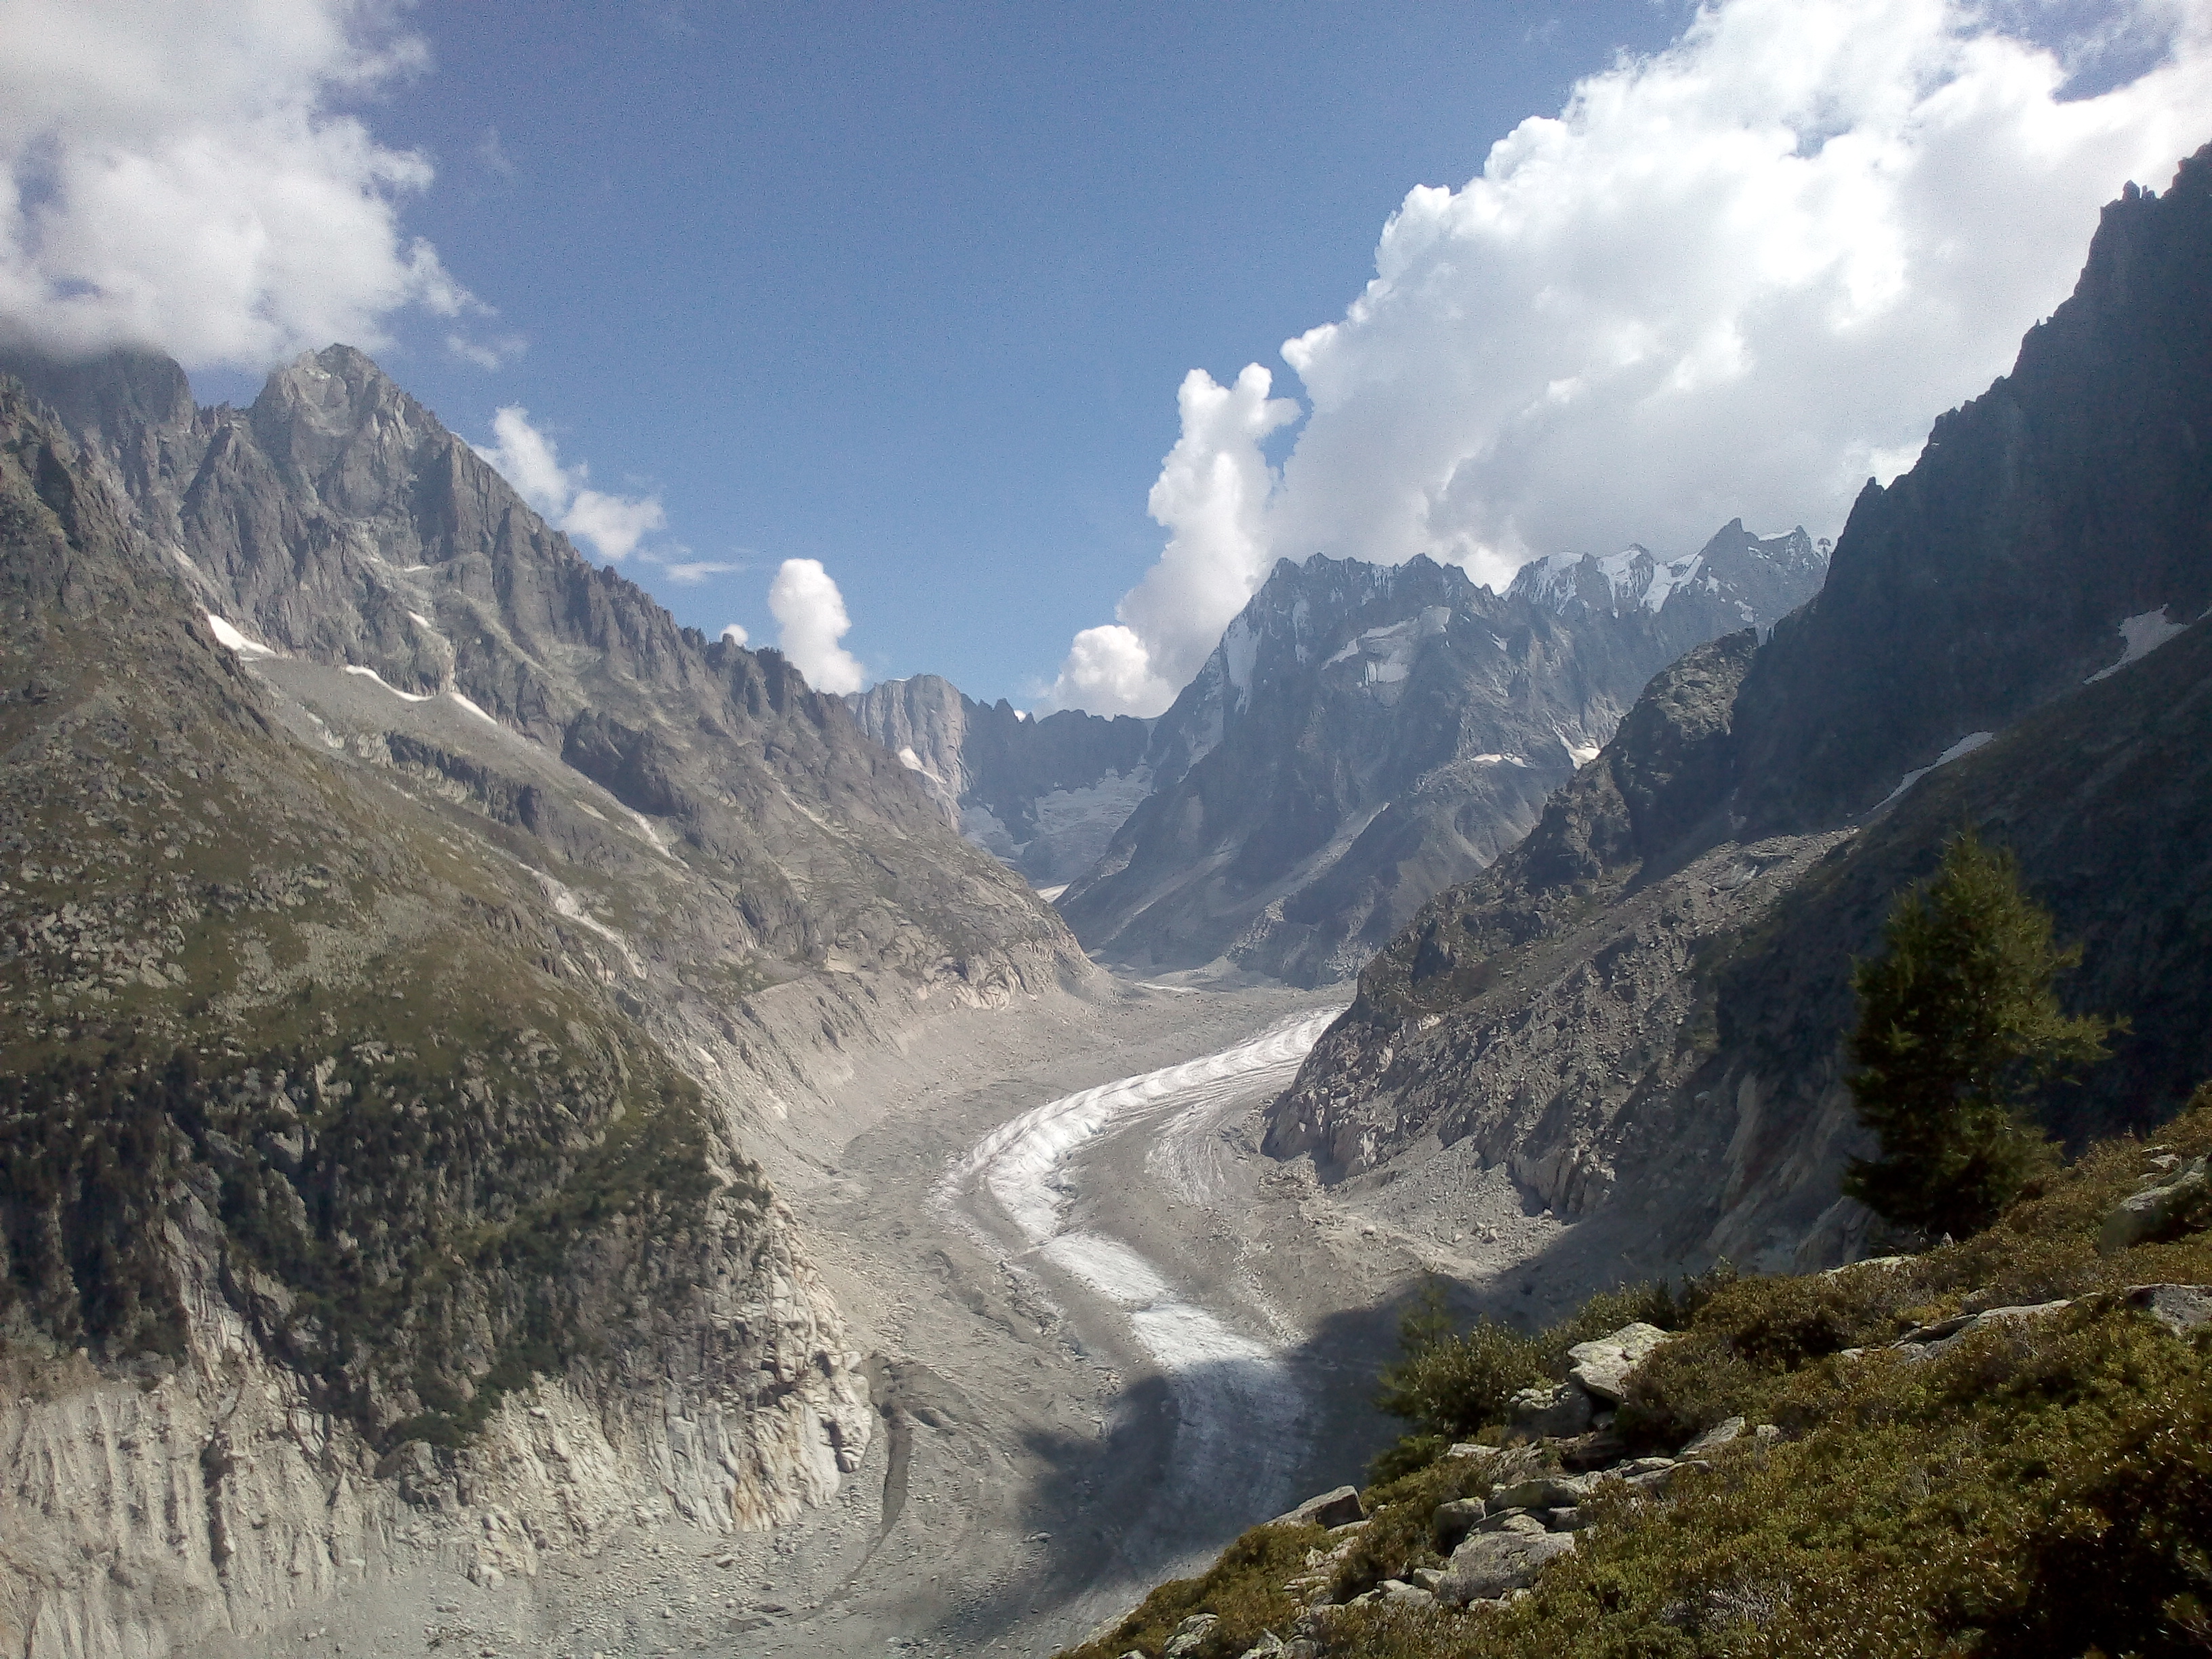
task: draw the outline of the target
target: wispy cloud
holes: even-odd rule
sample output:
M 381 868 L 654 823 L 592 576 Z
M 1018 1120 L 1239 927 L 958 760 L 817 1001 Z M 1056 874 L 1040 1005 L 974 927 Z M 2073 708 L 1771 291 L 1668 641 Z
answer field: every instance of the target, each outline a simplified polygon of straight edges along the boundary
M 563 466 L 554 441 L 531 422 L 526 410 L 516 404 L 498 408 L 492 421 L 495 442 L 490 447 L 477 447 L 478 453 L 496 468 L 529 503 L 568 535 L 590 541 L 602 557 L 616 562 L 631 556 L 646 534 L 665 526 L 665 508 L 657 495 L 621 496 L 588 488 L 588 468 L 583 462 Z
M 741 572 L 749 568 L 743 562 L 663 560 L 659 562 L 660 569 L 670 580 L 684 584 L 695 584 L 717 575 Z

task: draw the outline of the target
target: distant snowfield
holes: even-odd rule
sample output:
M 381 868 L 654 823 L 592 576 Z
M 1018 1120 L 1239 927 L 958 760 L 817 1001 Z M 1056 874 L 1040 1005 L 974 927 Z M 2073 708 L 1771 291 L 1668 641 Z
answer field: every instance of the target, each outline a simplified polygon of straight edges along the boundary
M 987 1197 L 1038 1256 L 1121 1312 L 1140 1346 L 1168 1379 L 1180 1402 L 1179 1432 L 1194 1443 L 1179 1447 L 1178 1464 L 1194 1470 L 1218 1469 L 1234 1442 L 1249 1453 L 1275 1438 L 1248 1434 L 1251 1421 L 1269 1421 L 1279 1433 L 1303 1413 L 1298 1388 L 1274 1342 L 1247 1334 L 1197 1303 L 1124 1242 L 1066 1224 L 1079 1192 L 1079 1157 L 1114 1135 L 1152 1123 L 1162 1142 L 1212 1122 L 1218 1108 L 1287 1085 L 1301 1061 L 1341 1009 L 1295 1014 L 1248 1041 L 1187 1062 L 1117 1080 L 1045 1103 L 1005 1122 L 981 1139 L 939 1182 L 935 1196 L 949 1207 L 967 1193 Z M 1292 1450 L 1285 1436 L 1254 1476 L 1264 1478 L 1286 1471 Z
M 2187 624 L 2169 622 L 2165 606 L 2159 610 L 2126 617 L 2117 626 L 2123 640 L 2123 653 L 2118 661 L 2087 677 L 2084 684 L 2100 682 L 2150 653 L 2185 630 Z

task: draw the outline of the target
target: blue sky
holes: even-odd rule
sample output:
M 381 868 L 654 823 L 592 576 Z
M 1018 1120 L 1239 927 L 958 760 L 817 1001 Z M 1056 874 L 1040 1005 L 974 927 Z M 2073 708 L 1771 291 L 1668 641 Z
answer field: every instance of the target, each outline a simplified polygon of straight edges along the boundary
M 12 43 L 0 66 L 0 327 L 68 351 L 131 340 L 178 354 L 205 399 L 250 398 L 265 365 L 337 337 L 368 347 L 402 383 L 688 623 L 787 640 L 817 684 L 936 671 L 986 699 L 1152 713 L 1172 696 L 1277 556 L 1448 557 L 1496 584 L 1534 553 L 1692 549 L 1729 517 L 1833 534 L 1860 483 L 1908 465 L 1930 418 L 2002 372 L 2020 334 L 2070 288 L 2100 203 L 2212 137 L 2212 17 L 2197 0 L 1598 0 L 1579 4 L 657 5 L 592 8 L 350 0 L 3 0 Z
M 1404 6 L 1378 27 L 1364 8 L 1331 4 L 665 7 L 646 23 L 571 14 L 550 33 L 542 7 L 486 3 L 420 13 L 436 67 L 374 115 L 379 135 L 434 155 L 441 176 L 406 219 L 529 347 L 491 374 L 422 343 L 388 365 L 450 424 L 483 442 L 495 403 L 519 403 L 606 488 L 653 489 L 696 560 L 750 565 L 689 586 L 634 570 L 682 618 L 712 631 L 731 619 L 772 639 L 763 595 L 782 558 L 818 558 L 842 586 L 855 627 L 845 641 L 875 678 L 931 670 L 988 699 L 1049 678 L 1074 629 L 1103 617 L 1160 550 L 1145 496 L 1176 434 L 1176 386 L 1197 365 L 1224 377 L 1339 310 L 1368 276 L 1377 232 L 1409 185 L 1462 183 L 1522 116 L 1557 108 L 1576 76 L 1673 33 L 1671 10 L 1634 0 L 1606 6 Z

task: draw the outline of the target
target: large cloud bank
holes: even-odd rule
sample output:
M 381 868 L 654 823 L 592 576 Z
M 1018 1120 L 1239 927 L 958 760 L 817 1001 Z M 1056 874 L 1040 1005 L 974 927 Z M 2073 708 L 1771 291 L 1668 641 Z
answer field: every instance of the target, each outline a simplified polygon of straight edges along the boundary
M 412 306 L 449 319 L 483 310 L 444 270 L 434 248 L 402 234 L 398 207 L 432 178 L 423 157 L 380 144 L 360 121 L 335 107 L 424 65 L 422 43 L 395 25 L 396 7 L 365 0 L 0 0 L 0 325 L 15 337 L 65 355 L 129 343 L 161 348 L 191 366 L 258 368 L 338 338 L 373 349 L 385 343 L 384 319 Z M 496 352 L 454 333 L 451 344 L 481 361 Z
M 1535 553 L 1612 550 L 1634 538 L 1669 552 L 1694 548 L 1726 520 L 1837 529 L 1859 484 L 1909 466 L 1933 417 L 2006 370 L 2021 334 L 2069 291 L 2099 210 L 2129 179 L 2162 186 L 2179 159 L 2212 137 L 2212 12 L 2196 0 L 2140 0 L 2109 10 L 2097 40 L 2053 49 L 2009 30 L 1998 14 L 1944 0 L 1727 0 L 1702 8 L 1672 48 L 1583 79 L 1559 118 L 1528 119 L 1492 149 L 1481 174 L 1461 189 L 1415 188 L 1382 231 L 1372 281 L 1341 319 L 1285 343 L 1282 356 L 1301 380 L 1309 417 L 1279 474 L 1268 471 L 1260 441 L 1293 414 L 1255 364 L 1226 388 L 1195 370 L 1179 395 L 1182 429 L 1150 502 L 1170 538 L 1161 561 L 1121 603 L 1117 623 L 1079 634 L 1045 705 L 1147 714 L 1161 710 L 1277 558 L 1326 552 L 1395 563 L 1424 552 L 1497 584 Z M 2154 67 L 2098 96 L 2069 96 L 2070 56 L 2118 40 L 2155 43 Z
M 862 690 L 866 678 L 860 663 L 837 643 L 851 627 L 840 587 L 818 560 L 793 557 L 783 561 L 769 588 L 769 606 L 779 626 L 779 647 L 817 690 L 836 696 Z

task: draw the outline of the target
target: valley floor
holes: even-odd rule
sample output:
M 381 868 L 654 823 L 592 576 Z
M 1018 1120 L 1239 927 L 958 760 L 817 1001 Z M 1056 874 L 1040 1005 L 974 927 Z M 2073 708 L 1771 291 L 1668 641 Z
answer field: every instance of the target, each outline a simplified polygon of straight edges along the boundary
M 1323 1192 L 1306 1168 L 1261 1157 L 1257 1110 L 1281 1089 L 1341 998 L 1279 986 L 1121 982 L 1094 999 L 1044 998 L 1013 1010 L 948 1013 L 910 1053 L 866 1060 L 842 1091 L 873 1124 L 816 1164 L 777 1172 L 869 1360 L 882 1429 L 835 1503 L 775 1533 L 714 1536 L 676 1525 L 645 1528 L 552 1558 L 534 1580 L 488 1589 L 432 1568 L 363 1586 L 240 1654 L 315 1650 L 360 1655 L 753 1655 L 1048 1654 L 1121 1613 L 1160 1578 L 1197 1570 L 1237 1533 L 1312 1492 L 1352 1480 L 1394 1429 L 1369 1406 L 1376 1369 L 1395 1346 L 1394 1303 L 1425 1267 L 1500 1286 L 1557 1231 L 1499 1176 L 1432 1156 L 1404 1178 L 1359 1192 Z

